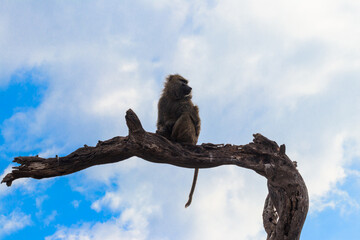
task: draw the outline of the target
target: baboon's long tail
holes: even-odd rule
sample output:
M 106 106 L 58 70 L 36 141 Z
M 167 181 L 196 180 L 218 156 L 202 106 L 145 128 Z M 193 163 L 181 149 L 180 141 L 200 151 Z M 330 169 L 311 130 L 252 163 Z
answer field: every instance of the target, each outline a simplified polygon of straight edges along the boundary
M 185 203 L 185 208 L 189 207 L 192 201 L 192 197 L 194 192 L 197 180 L 199 169 L 200 168 L 195 168 L 194 173 L 193 181 L 190 193 L 189 194 L 189 198 L 186 204 Z

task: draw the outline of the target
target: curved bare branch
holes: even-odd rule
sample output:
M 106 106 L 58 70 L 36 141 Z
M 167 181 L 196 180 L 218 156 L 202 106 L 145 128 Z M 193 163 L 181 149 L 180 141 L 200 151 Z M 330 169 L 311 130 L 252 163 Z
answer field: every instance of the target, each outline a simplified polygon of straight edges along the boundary
M 307 215 L 309 200 L 306 186 L 300 174 L 296 168 L 296 164 L 289 159 L 285 152 L 285 145 L 278 146 L 276 142 L 270 140 L 260 134 L 254 134 L 254 141 L 246 145 L 216 144 L 209 143 L 200 145 L 182 145 L 171 141 L 157 134 L 146 132 L 143 128 L 140 121 L 135 113 L 130 108 L 126 114 L 126 122 L 129 129 L 129 135 L 125 137 L 115 137 L 106 141 L 99 141 L 95 147 L 85 146 L 64 157 L 42 158 L 38 156 L 17 157 L 13 160 L 21 165 L 13 168 L 11 173 L 7 174 L 1 182 L 10 186 L 14 180 L 21 178 L 32 178 L 39 179 L 67 175 L 95 165 L 114 163 L 136 156 L 148 161 L 156 163 L 170 164 L 181 167 L 190 168 L 210 168 L 225 165 L 235 165 L 253 170 L 267 179 L 269 194 L 265 202 L 263 217 L 264 227 L 268 235 L 267 239 L 286 240 L 296 240 L 300 238 L 300 234 Z

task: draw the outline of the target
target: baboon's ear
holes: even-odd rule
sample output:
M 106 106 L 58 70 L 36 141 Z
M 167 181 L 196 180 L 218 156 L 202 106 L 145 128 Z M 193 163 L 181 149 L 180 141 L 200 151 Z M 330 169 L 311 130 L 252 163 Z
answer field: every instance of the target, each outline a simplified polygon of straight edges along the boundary
M 174 77 L 174 75 L 169 75 L 166 79 L 167 82 L 171 81 Z

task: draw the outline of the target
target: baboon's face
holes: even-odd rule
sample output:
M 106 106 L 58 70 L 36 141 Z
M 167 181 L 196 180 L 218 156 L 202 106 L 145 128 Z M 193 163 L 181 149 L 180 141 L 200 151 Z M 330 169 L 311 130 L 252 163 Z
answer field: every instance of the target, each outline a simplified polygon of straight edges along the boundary
M 170 92 L 169 93 L 177 99 L 181 99 L 190 95 L 191 93 L 192 88 L 188 85 L 188 80 L 179 75 L 170 75 L 168 79 L 167 86 L 166 86 Z
M 180 79 L 179 81 L 181 85 L 180 88 L 182 92 L 183 96 L 186 96 L 190 94 L 192 90 L 192 88 L 188 85 L 188 81 L 184 79 Z

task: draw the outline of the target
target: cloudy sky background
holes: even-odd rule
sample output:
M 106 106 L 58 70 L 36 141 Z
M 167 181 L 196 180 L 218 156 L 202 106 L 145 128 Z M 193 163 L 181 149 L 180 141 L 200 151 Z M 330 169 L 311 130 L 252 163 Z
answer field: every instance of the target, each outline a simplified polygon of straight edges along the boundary
M 359 239 L 360 203 L 360 27 L 360 2 L 355 0 L 312 0 L 292 1 L 278 0 L 168 1 L 164 0 L 114 1 L 0 1 L 0 162 L 1 178 L 11 170 L 13 158 L 20 155 L 39 155 L 43 157 L 64 156 L 85 144 L 94 146 L 98 141 L 128 134 L 124 117 L 127 109 L 132 108 L 138 115 L 147 131 L 156 131 L 157 104 L 166 74 L 179 73 L 188 79 L 193 89 L 193 101 L 199 106 L 202 126 L 199 142 L 246 144 L 252 140 L 252 134 L 259 132 L 280 144 L 286 143 L 288 156 L 297 163 L 308 187 L 311 202 L 308 217 L 303 230 L 302 239 Z M 174 239 L 231 239 L 259 240 L 267 238 L 262 226 L 262 210 L 267 192 L 265 179 L 250 170 L 227 166 L 200 171 L 197 187 L 191 208 L 184 209 L 192 179 L 192 170 L 150 163 L 133 158 L 120 163 L 94 167 L 68 176 L 43 180 L 28 179 L 14 181 L 12 188 L 0 185 L 0 239 L 25 239 L 32 234 L 35 239 L 153 239 L 157 240 Z

